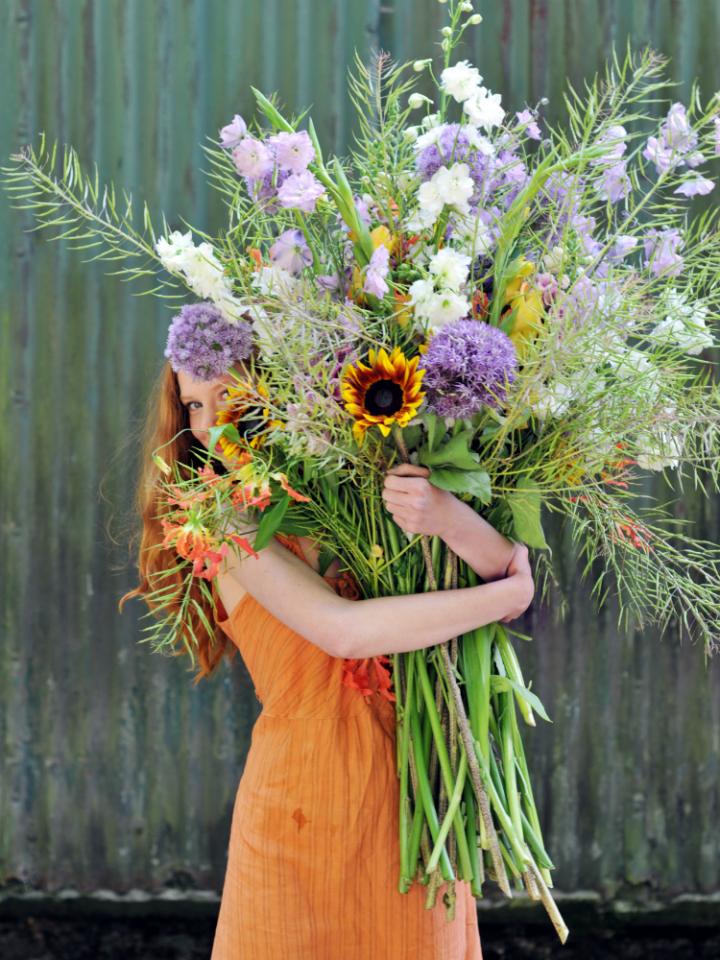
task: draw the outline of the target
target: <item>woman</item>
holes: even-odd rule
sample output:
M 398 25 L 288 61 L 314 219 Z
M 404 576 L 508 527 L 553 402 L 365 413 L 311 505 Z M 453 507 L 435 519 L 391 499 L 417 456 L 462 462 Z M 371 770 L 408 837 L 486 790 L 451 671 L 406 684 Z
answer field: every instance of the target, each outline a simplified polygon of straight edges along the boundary
M 255 558 L 228 557 L 216 580 L 219 645 L 198 626 L 200 676 L 209 675 L 222 657 L 228 641 L 241 652 L 264 708 L 256 723 L 234 807 L 225 880 L 211 960 L 284 958 L 294 960 L 477 960 L 482 957 L 475 904 L 468 882 L 456 882 L 455 918 L 447 921 L 441 885 L 433 909 L 425 910 L 425 888 L 415 883 L 407 894 L 398 892 L 399 860 L 398 827 L 399 787 L 396 774 L 394 705 L 374 690 L 369 701 L 341 682 L 344 661 L 430 647 L 486 623 L 518 617 L 530 604 L 534 588 L 526 547 L 509 542 L 456 497 L 429 484 L 427 469 L 405 464 L 388 471 L 382 493 L 386 507 L 404 531 L 441 536 L 487 583 L 454 591 L 357 600 L 335 559 L 324 576 L 319 575 L 317 545 L 307 538 L 277 538 Z M 190 463 L 194 441 L 207 448 L 209 431 L 225 401 L 231 375 L 202 381 L 166 365 L 150 408 L 146 463 L 139 504 L 145 525 L 140 557 L 141 584 L 127 596 L 147 594 L 149 573 L 168 565 L 154 519 L 158 477 L 149 452 L 187 428 L 173 443 L 172 453 L 179 462 Z M 250 535 L 239 512 L 238 528 Z

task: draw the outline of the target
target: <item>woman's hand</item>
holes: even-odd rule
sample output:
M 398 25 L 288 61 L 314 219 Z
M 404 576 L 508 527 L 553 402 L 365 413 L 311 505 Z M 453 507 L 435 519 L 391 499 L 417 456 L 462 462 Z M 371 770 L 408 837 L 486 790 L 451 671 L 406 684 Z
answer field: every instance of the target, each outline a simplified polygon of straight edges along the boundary
M 443 538 L 451 527 L 460 501 L 449 491 L 442 490 L 429 482 L 430 470 L 425 467 L 407 463 L 394 466 L 387 472 L 382 495 L 386 506 L 397 524 L 406 532 L 413 535 L 420 534 L 431 536 L 436 535 Z
M 507 623 L 523 614 L 533 599 L 535 587 L 529 560 L 528 549 L 526 545 L 518 542 L 514 544 L 511 559 L 506 572 L 506 578 L 511 579 L 514 585 L 513 598 L 513 605 L 510 612 L 499 622 Z

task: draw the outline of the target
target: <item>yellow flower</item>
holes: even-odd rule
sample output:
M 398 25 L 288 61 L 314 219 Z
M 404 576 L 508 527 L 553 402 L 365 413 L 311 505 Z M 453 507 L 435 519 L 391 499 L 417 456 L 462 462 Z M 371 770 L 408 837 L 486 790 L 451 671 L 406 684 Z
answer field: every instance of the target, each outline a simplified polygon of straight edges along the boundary
M 265 434 L 274 427 L 282 426 L 281 422 L 270 419 L 270 410 L 266 407 L 262 407 L 257 397 L 268 397 L 269 393 L 265 385 L 261 381 L 255 385 L 245 384 L 227 387 L 228 403 L 219 410 L 216 419 L 216 425 L 235 424 L 242 439 L 241 445 L 224 436 L 220 437 L 219 444 L 227 460 L 233 461 L 238 465 L 248 463 L 251 459 L 250 448 L 257 449 L 262 445 Z
M 541 331 L 543 326 L 544 308 L 540 292 L 532 287 L 527 279 L 533 272 L 535 268 L 531 262 L 523 260 L 515 276 L 505 287 L 503 309 L 505 313 L 515 311 L 513 326 L 509 336 L 515 345 L 518 356 L 522 360 L 532 339 Z
M 391 254 L 394 255 L 399 251 L 400 245 L 400 238 L 393 235 L 385 225 L 379 225 L 373 229 L 370 233 L 374 249 L 376 249 L 381 245 L 385 245 Z
M 363 444 L 367 428 L 376 425 L 384 436 L 388 436 L 394 423 L 404 428 L 415 415 L 425 395 L 421 388 L 421 383 L 425 370 L 418 369 L 419 355 L 409 360 L 397 346 L 389 356 L 384 348 L 369 351 L 367 365 L 359 361 L 356 366 L 350 366 L 342 380 L 341 393 L 346 409 L 355 419 L 353 434 L 359 446 Z

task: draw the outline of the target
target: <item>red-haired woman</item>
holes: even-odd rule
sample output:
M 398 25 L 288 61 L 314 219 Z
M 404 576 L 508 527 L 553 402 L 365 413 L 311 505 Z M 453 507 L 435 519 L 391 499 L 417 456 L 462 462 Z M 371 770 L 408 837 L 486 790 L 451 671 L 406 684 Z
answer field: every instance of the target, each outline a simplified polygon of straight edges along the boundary
M 277 960 L 351 960 L 370 957 L 402 960 L 479 960 L 481 953 L 475 902 L 468 883 L 457 880 L 455 918 L 447 920 L 441 885 L 433 909 L 425 909 L 426 888 L 414 883 L 408 893 L 399 893 L 398 784 L 396 773 L 394 707 L 377 682 L 374 657 L 430 647 L 491 621 L 515 619 L 529 606 L 535 590 L 526 548 L 508 541 L 457 498 L 430 485 L 426 469 L 404 464 L 387 472 L 383 495 L 386 507 L 404 531 L 438 535 L 487 582 L 454 591 L 360 600 L 335 559 L 323 577 L 318 571 L 318 546 L 306 538 L 275 538 L 256 558 L 228 556 L 215 582 L 219 618 L 212 637 L 196 623 L 201 678 L 210 674 L 225 655 L 239 649 L 263 706 L 255 726 L 234 808 L 224 886 L 211 960 Z M 162 545 L 162 531 L 157 517 L 160 474 L 150 454 L 165 443 L 164 457 L 192 465 L 197 442 L 207 448 L 209 431 L 225 401 L 230 374 L 201 380 L 166 364 L 151 400 L 138 504 L 143 526 L 139 557 L 140 585 L 126 597 L 147 595 L 151 573 L 175 564 Z M 364 697 L 343 680 L 350 662 L 366 661 L 373 695 Z

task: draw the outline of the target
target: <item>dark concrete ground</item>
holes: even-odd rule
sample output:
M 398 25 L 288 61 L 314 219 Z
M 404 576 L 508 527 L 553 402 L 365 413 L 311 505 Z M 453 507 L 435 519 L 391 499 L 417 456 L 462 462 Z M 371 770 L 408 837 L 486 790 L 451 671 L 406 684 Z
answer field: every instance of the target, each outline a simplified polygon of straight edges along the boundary
M 31 916 L 0 920 L 0 957 L 4 960 L 209 960 L 215 922 L 213 918 L 201 917 L 186 919 L 174 918 L 92 919 Z M 513 926 L 508 927 L 493 923 L 485 925 L 481 934 L 484 960 L 604 960 L 716 960 L 720 960 L 720 930 L 703 928 L 669 929 L 635 928 L 630 931 L 592 930 L 570 936 L 563 947 L 553 933 L 536 927 Z M 368 957 L 367 960 L 396 960 L 396 958 Z

